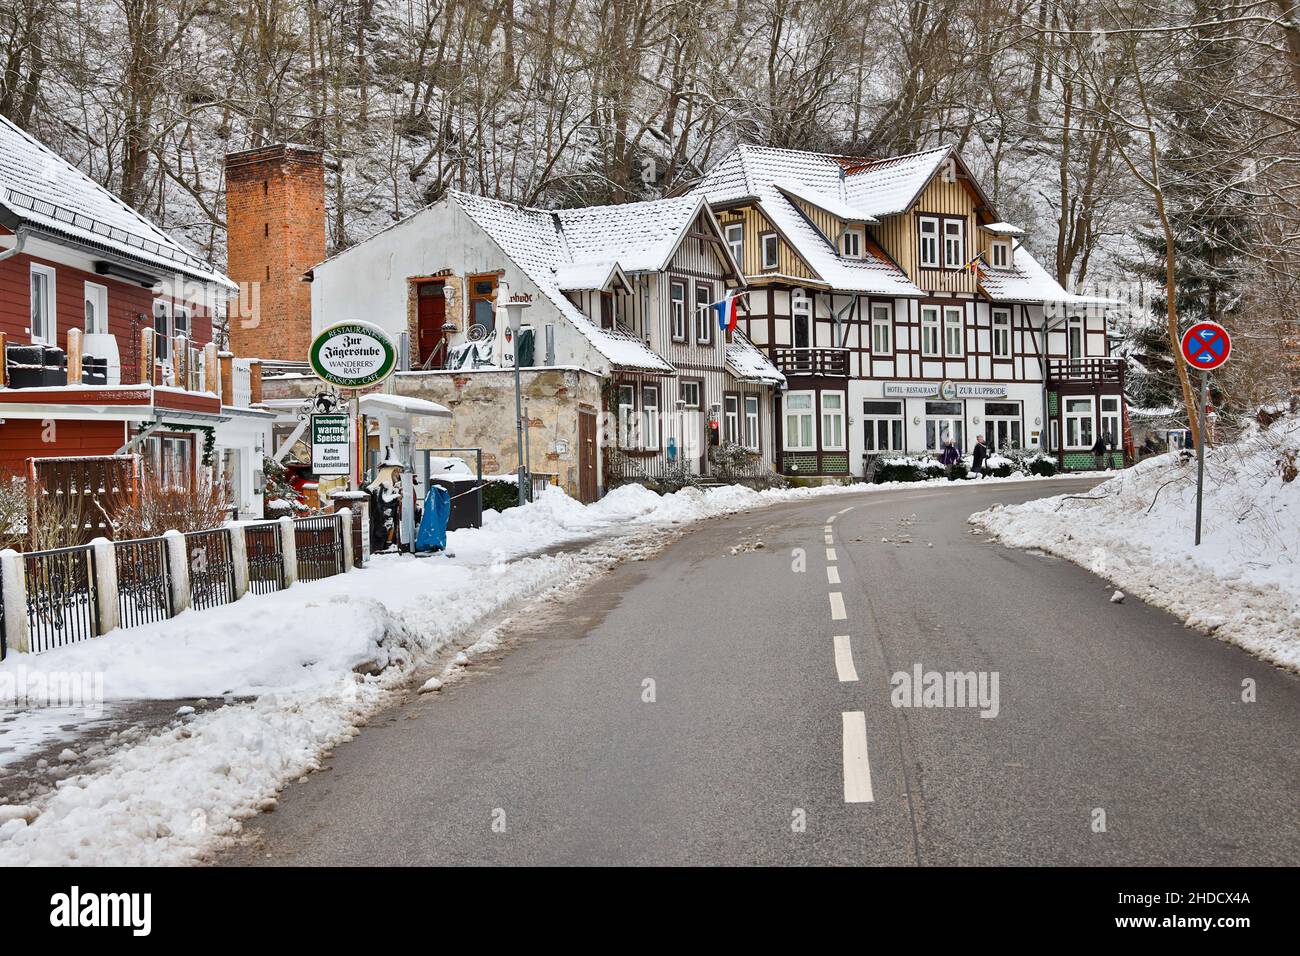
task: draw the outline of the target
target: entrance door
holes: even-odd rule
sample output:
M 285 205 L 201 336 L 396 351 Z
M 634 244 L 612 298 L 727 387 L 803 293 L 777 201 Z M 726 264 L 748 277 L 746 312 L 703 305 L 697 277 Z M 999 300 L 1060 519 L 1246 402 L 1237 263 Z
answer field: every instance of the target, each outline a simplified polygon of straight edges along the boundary
M 596 415 L 591 412 L 579 411 L 578 483 L 579 500 L 585 503 L 593 503 L 597 498 L 596 462 L 597 457 L 596 434 Z
M 431 368 L 441 368 L 446 359 L 444 340 L 445 307 L 444 286 L 443 282 L 431 282 L 418 285 L 417 322 L 418 352 L 418 364 L 422 367 L 432 359 Z

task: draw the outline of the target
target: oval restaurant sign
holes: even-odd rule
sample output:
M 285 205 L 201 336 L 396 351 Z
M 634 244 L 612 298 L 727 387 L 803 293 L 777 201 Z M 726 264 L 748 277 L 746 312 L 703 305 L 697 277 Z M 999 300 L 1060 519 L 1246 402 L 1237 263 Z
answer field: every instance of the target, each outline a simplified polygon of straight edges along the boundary
M 309 361 L 316 375 L 326 382 L 339 387 L 354 389 L 364 388 L 382 381 L 394 371 L 397 357 L 393 341 L 384 330 L 370 323 L 356 321 L 339 323 L 325 329 L 315 337 L 310 348 Z

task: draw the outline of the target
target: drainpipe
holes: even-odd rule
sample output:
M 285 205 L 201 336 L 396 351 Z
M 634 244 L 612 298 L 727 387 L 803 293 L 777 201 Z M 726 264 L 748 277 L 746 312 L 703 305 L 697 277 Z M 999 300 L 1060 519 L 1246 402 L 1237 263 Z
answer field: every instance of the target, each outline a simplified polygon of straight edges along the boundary
M 27 230 L 20 228 L 15 233 L 15 244 L 13 248 L 6 250 L 0 252 L 0 261 L 6 260 L 22 253 L 27 237 Z

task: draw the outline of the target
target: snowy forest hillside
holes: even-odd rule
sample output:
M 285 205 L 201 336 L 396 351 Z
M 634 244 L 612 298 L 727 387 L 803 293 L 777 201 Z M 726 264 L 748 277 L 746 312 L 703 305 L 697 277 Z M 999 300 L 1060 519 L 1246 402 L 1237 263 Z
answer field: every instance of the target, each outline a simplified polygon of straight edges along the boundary
M 1177 381 L 1166 361 L 1170 318 L 1162 289 L 1173 274 L 1178 325 L 1205 315 L 1237 333 L 1238 354 L 1223 399 L 1243 409 L 1290 396 L 1296 388 L 1297 135 L 1300 131 L 1300 33 L 1292 0 L 1104 4 L 1088 0 L 1015 0 L 1010 5 L 939 0 L 10 0 L 0 7 L 0 110 L 213 260 L 224 261 L 222 157 L 227 152 L 281 140 L 316 145 L 326 151 L 330 250 L 344 248 L 456 188 L 547 207 L 622 201 L 663 195 L 687 185 L 738 142 L 879 156 L 956 143 L 1005 217 L 1027 228 L 1030 247 L 1067 287 L 1105 292 L 1132 303 L 1139 405 L 1177 404 Z M 1163 254 L 1174 236 L 1174 263 Z

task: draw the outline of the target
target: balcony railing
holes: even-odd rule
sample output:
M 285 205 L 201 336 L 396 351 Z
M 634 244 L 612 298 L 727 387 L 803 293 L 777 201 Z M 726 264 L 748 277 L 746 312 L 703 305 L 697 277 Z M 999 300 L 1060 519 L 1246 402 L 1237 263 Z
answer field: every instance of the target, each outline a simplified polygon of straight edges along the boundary
M 1088 359 L 1048 360 L 1048 384 L 1116 385 L 1122 387 L 1124 380 L 1124 361 L 1118 358 L 1086 358 Z
M 799 348 L 776 348 L 775 353 L 775 364 L 783 374 L 797 376 L 847 376 L 849 367 L 848 350 L 841 348 Z

